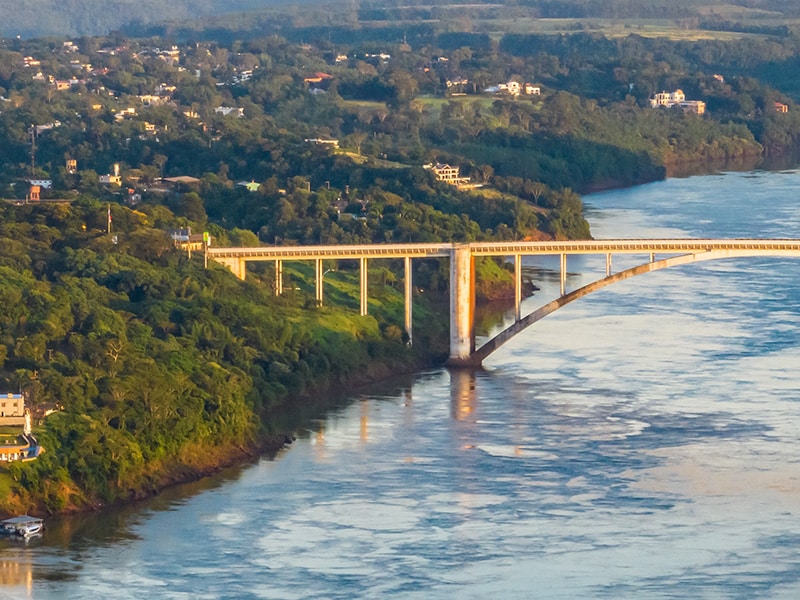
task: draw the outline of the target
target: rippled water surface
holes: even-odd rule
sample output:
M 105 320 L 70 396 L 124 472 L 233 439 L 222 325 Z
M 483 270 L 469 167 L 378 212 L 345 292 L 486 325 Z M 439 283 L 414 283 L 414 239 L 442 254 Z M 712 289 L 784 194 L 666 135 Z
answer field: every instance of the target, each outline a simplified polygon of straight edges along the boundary
M 436 371 L 365 393 L 302 432 L 297 442 L 285 452 L 194 486 L 174 490 L 146 505 L 55 523 L 39 543 L 0 546 L 0 597 L 23 598 L 488 598 L 798 598 L 800 590 L 800 259 L 735 259 L 669 269 L 624 281 L 568 306 L 527 330 L 490 358 L 485 371 Z M 799 172 L 735 173 L 679 179 L 587 197 L 594 237 L 800 237 Z M 558 294 L 557 264 L 528 262 L 542 290 L 525 307 L 531 309 Z M 603 275 L 605 258 L 570 258 L 570 290 Z M 615 271 L 634 264 L 633 258 L 614 257 Z

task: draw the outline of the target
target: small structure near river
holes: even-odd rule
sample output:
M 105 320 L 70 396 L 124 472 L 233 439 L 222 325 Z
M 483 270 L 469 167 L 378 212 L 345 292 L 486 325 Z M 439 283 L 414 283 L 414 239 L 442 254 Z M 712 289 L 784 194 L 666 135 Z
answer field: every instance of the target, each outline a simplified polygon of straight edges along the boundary
M 25 407 L 25 395 L 21 393 L 9 393 L 0 395 L 0 464 L 17 461 L 26 461 L 35 460 L 43 451 L 36 438 L 32 433 L 30 410 Z

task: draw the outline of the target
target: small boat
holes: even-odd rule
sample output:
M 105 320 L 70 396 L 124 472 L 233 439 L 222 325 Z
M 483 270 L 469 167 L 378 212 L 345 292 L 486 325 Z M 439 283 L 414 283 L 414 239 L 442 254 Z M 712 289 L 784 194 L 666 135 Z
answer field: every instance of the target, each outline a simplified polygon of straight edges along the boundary
M 26 515 L 22 515 L 0 521 L 0 531 L 8 535 L 15 535 L 22 538 L 27 539 L 33 536 L 40 534 L 44 528 L 43 519 Z

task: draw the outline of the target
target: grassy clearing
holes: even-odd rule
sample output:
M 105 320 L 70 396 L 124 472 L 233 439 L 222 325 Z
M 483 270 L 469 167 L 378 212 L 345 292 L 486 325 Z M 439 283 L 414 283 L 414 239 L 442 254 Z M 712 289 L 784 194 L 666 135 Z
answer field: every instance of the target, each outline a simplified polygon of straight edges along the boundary
M 372 101 L 366 100 L 342 100 L 341 103 L 345 108 L 358 109 L 365 109 L 374 111 L 383 110 L 389 110 L 385 102 Z
M 498 97 L 494 96 L 479 96 L 470 94 L 465 96 L 452 96 L 444 98 L 438 97 L 418 97 L 412 102 L 416 104 L 427 114 L 429 120 L 435 121 L 439 119 L 442 107 L 450 102 L 459 103 L 463 103 L 471 105 L 477 104 L 482 109 L 489 109 Z
M 758 34 L 733 31 L 712 31 L 697 28 L 698 20 L 707 18 L 712 21 L 736 22 L 744 26 L 756 26 L 765 27 L 786 25 L 791 28 L 800 28 L 800 20 L 786 20 L 780 13 L 731 5 L 697 8 L 697 17 L 683 20 L 661 19 L 633 19 L 629 20 L 592 18 L 579 19 L 573 18 L 538 18 L 531 16 L 520 16 L 513 18 L 482 18 L 474 15 L 470 21 L 473 31 L 486 33 L 497 41 L 507 33 L 557 35 L 584 32 L 597 33 L 610 37 L 622 37 L 630 35 L 665 38 L 677 41 L 717 40 L 728 41 L 751 37 L 763 37 Z M 362 21 L 362 27 L 419 25 L 420 21 L 410 20 L 399 20 L 390 22 Z M 458 21 L 446 18 L 432 22 L 441 27 L 447 24 L 459 29 Z M 355 102 L 354 105 L 370 104 Z
M 382 159 L 360 154 L 344 149 L 339 149 L 334 153 L 349 157 L 353 162 L 357 164 L 380 168 L 408 168 L 409 165 L 393 161 Z
M 662 37 L 678 41 L 716 40 L 725 41 L 740 39 L 751 34 L 723 31 L 712 31 L 693 28 L 688 28 L 683 24 L 668 20 L 647 20 L 623 21 L 607 19 L 541 19 L 524 17 L 512 20 L 497 19 L 493 20 L 475 20 L 476 28 L 489 32 L 494 39 L 499 39 L 507 33 L 557 35 L 584 32 L 599 33 L 608 37 L 623 37 L 636 34 L 645 37 Z

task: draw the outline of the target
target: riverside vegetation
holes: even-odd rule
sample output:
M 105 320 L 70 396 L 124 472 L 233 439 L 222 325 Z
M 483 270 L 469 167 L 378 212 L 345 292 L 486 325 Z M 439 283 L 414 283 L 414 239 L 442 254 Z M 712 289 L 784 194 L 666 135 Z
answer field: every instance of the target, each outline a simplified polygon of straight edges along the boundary
M 210 231 L 215 244 L 238 245 L 588 238 L 579 191 L 658 180 L 670 165 L 714 159 L 753 159 L 793 148 L 800 135 L 800 113 L 796 108 L 798 40 L 791 29 L 744 35 L 733 43 L 718 39 L 692 42 L 583 33 L 555 36 L 458 30 L 453 21 L 388 24 L 333 24 L 295 23 L 271 13 L 264 17 L 136 28 L 151 37 L 133 38 L 120 33 L 76 39 L 11 39 L 0 46 L 0 196 L 12 201 L 0 205 L 0 289 L 6 309 L 0 317 L 0 375 L 6 388 L 27 390 L 35 406 L 59 405 L 35 430 L 46 451 L 36 462 L 9 465 L 0 476 L 2 510 L 65 511 L 137 497 L 285 439 L 277 415 L 321 390 L 439 363 L 445 355 L 447 318 L 439 303 L 447 289 L 446 265 L 434 260 L 415 262 L 415 319 L 426 323 L 409 349 L 403 333 L 401 269 L 390 262 L 370 268 L 370 316 L 358 317 L 358 280 L 345 262 L 326 276 L 326 307 L 314 306 L 312 270 L 299 264 L 288 269 L 289 292 L 277 299 L 270 289 L 270 267 L 256 266 L 242 283 L 218 265 L 207 268 L 174 248 L 166 232 L 181 227 Z M 649 107 L 647 97 L 658 90 L 678 88 L 708 104 L 707 115 Z M 503 264 L 487 260 L 478 264 L 479 293 L 484 300 L 507 295 L 511 278 Z M 423 163 L 456 164 L 480 189 L 462 189 L 439 182 Z M 516 97 L 483 93 L 486 87 L 511 80 L 536 82 L 542 94 Z M 68 202 L 24 203 L 31 180 L 48 183 L 41 198 Z

